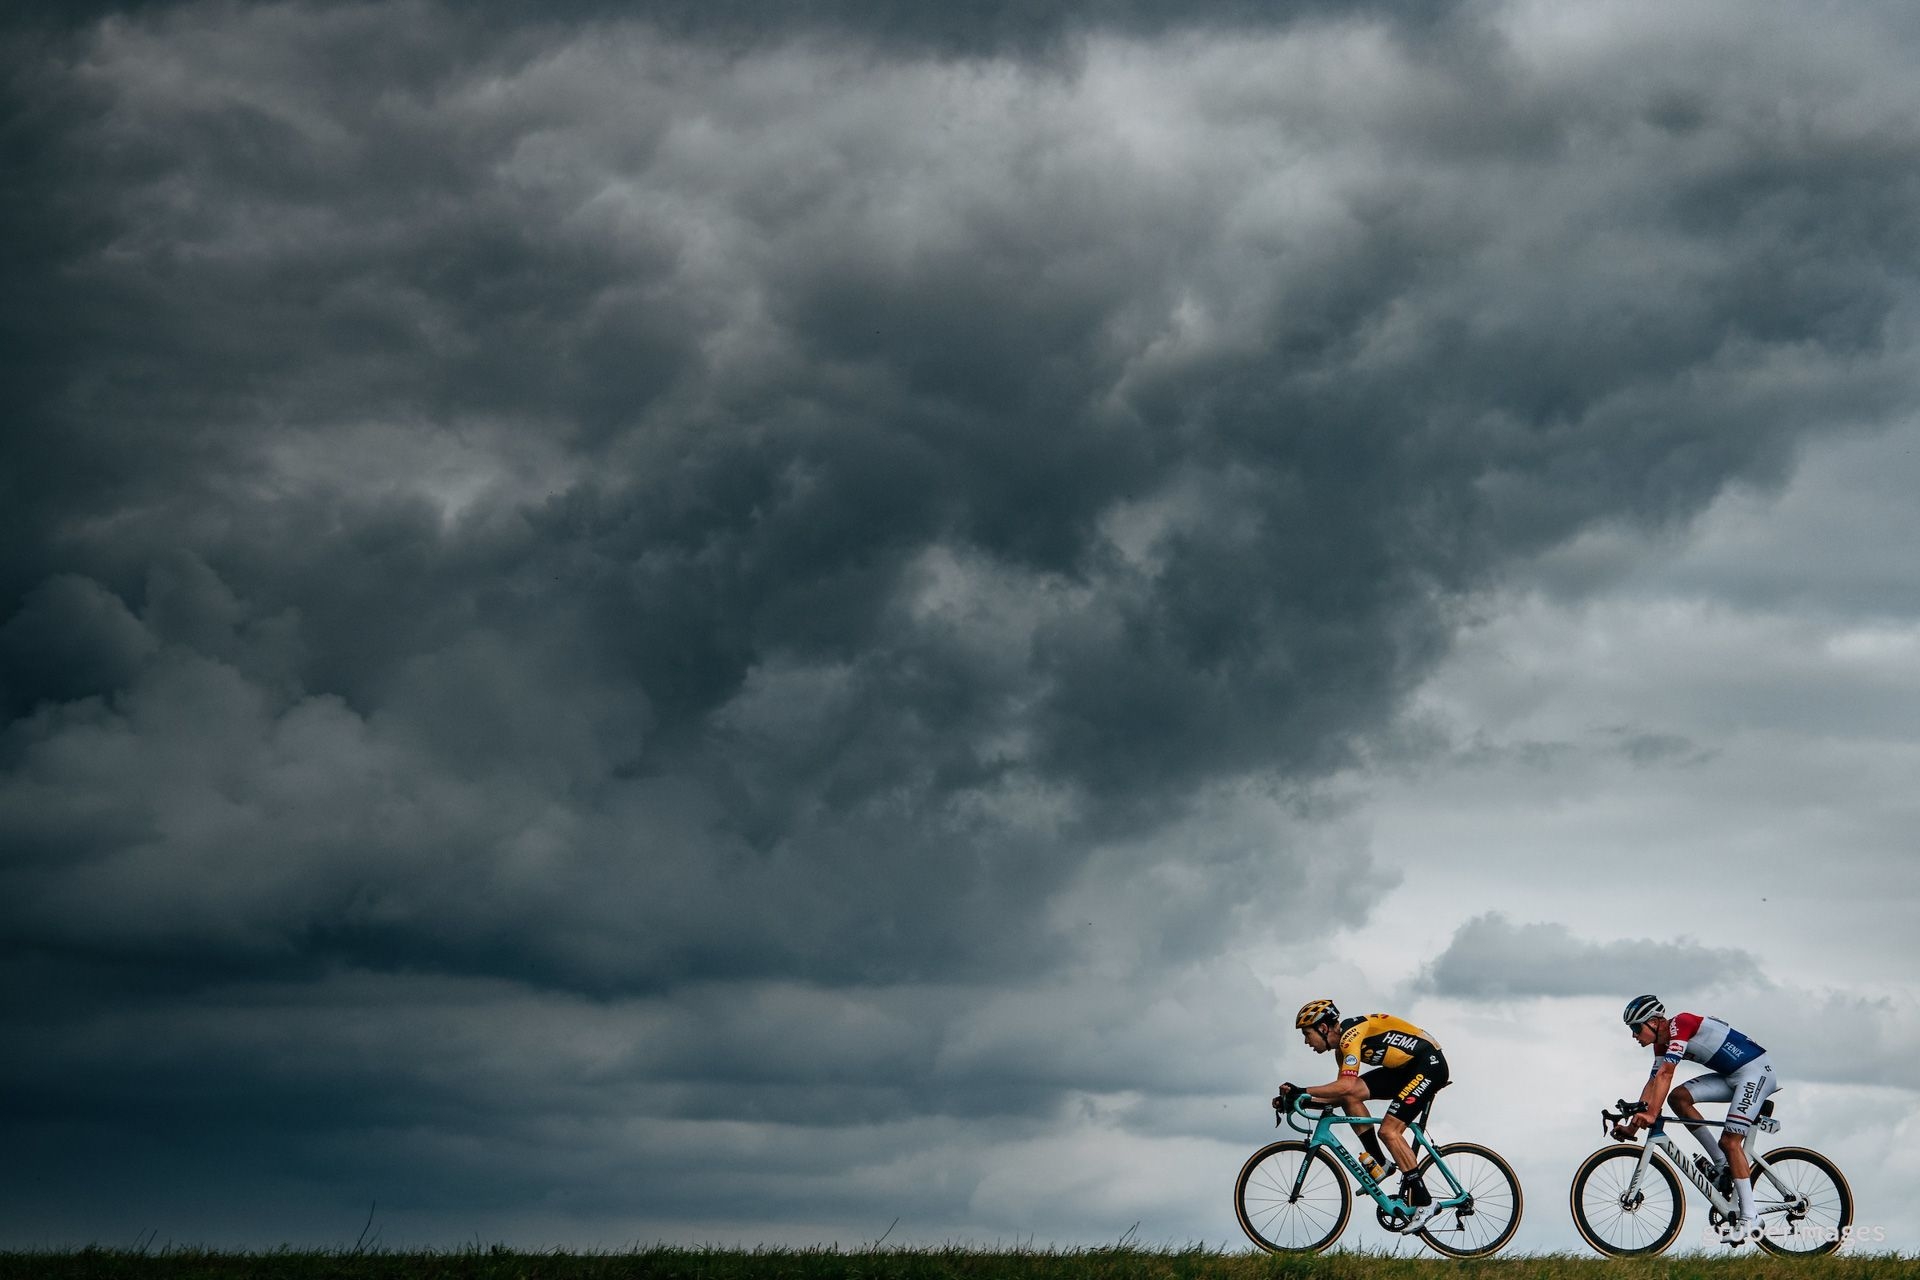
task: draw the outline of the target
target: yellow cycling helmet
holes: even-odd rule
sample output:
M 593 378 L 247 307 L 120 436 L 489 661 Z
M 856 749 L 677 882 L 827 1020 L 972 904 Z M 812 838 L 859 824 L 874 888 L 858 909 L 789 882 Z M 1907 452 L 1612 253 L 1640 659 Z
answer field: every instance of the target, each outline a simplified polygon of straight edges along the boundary
M 1306 1029 L 1327 1020 L 1339 1021 L 1339 1011 L 1332 1000 L 1323 998 L 1311 1001 L 1301 1007 L 1297 1014 L 1295 1023 L 1296 1029 Z

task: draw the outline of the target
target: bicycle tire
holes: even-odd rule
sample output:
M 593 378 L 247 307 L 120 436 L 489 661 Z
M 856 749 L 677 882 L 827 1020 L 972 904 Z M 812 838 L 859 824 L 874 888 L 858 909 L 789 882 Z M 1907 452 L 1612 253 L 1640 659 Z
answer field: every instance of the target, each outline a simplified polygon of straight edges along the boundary
M 1784 1231 L 1777 1225 L 1786 1213 L 1786 1199 L 1775 1185 L 1763 1175 L 1754 1179 L 1756 1219 L 1763 1229 L 1756 1242 L 1767 1252 L 1791 1256 L 1817 1256 L 1832 1253 L 1844 1242 L 1853 1216 L 1853 1199 L 1847 1179 L 1830 1159 L 1808 1148 L 1782 1146 L 1760 1154 L 1779 1180 L 1789 1184 L 1792 1196 L 1805 1198 L 1803 1217 L 1791 1221 Z
M 1656 1154 L 1648 1160 L 1652 1187 L 1642 1180 L 1639 1203 L 1629 1207 L 1624 1201 L 1624 1192 L 1642 1156 L 1642 1148 L 1632 1143 L 1602 1147 L 1586 1158 L 1575 1173 L 1570 1190 L 1570 1207 L 1575 1225 L 1587 1243 L 1601 1253 L 1618 1257 L 1655 1256 L 1665 1251 L 1679 1235 L 1686 1214 L 1681 1182 L 1667 1162 Z
M 1476 1257 L 1492 1254 L 1508 1244 L 1517 1229 L 1525 1207 L 1521 1184 L 1508 1163 L 1490 1148 L 1472 1142 L 1452 1142 L 1439 1147 L 1437 1154 L 1447 1162 L 1447 1168 L 1474 1199 L 1473 1212 L 1464 1220 L 1453 1210 L 1440 1210 L 1418 1234 L 1434 1250 L 1450 1257 Z M 1429 1153 L 1415 1169 L 1423 1177 L 1432 1165 L 1435 1153 Z M 1463 1237 L 1459 1244 L 1440 1238 L 1457 1232 Z M 1439 1199 L 1441 1193 L 1429 1183 L 1428 1190 Z M 1509 1212 L 1502 1225 L 1496 1215 Z
M 1243 1166 L 1235 1183 L 1235 1212 L 1242 1228 L 1252 1242 L 1269 1253 L 1320 1253 L 1344 1231 L 1351 1213 L 1352 1199 L 1345 1175 L 1333 1157 L 1304 1141 L 1292 1140 L 1272 1143 L 1255 1152 Z M 1289 1198 L 1303 1164 L 1308 1165 L 1299 1201 Z

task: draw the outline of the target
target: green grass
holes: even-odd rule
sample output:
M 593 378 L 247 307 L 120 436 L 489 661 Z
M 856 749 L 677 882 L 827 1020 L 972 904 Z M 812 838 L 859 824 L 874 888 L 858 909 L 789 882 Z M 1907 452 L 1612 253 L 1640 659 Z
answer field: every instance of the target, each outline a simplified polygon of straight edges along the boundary
M 1575 1255 L 1522 1256 L 1468 1261 L 1345 1253 L 1303 1258 L 1198 1249 L 1154 1250 L 1121 1247 L 1078 1250 L 879 1249 L 737 1250 L 658 1248 L 622 1253 L 520 1253 L 496 1246 L 447 1252 L 335 1251 L 218 1252 L 190 1249 L 0 1253 L 0 1280 L 117 1277 L 175 1280 L 248 1277 L 283 1280 L 578 1280 L 619 1277 L 659 1277 L 665 1280 L 1194 1280 L 1735 1280 L 1883 1280 L 1892 1276 L 1920 1278 L 1920 1259 L 1888 1255 L 1805 1259 L 1779 1258 L 1753 1252 L 1627 1261 Z

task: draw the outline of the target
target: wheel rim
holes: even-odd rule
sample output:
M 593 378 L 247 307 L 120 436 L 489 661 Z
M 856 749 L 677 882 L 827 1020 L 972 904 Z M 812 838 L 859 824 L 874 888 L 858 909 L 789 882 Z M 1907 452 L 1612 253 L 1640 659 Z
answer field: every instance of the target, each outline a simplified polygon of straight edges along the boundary
M 1637 1188 L 1628 1190 L 1640 1162 L 1638 1153 L 1623 1152 L 1591 1165 L 1578 1190 L 1577 1206 L 1591 1243 L 1605 1251 L 1626 1253 L 1647 1251 L 1661 1246 L 1674 1227 L 1680 1208 L 1677 1189 L 1656 1163 L 1650 1162 Z
M 1244 1178 L 1241 1194 L 1242 1222 L 1256 1242 L 1267 1248 L 1284 1251 L 1316 1250 L 1332 1239 L 1344 1224 L 1345 1188 L 1339 1174 L 1322 1160 L 1312 1159 L 1308 1153 L 1292 1149 L 1279 1151 L 1259 1162 Z M 1292 1198 L 1292 1190 L 1303 1161 L 1308 1165 L 1298 1198 Z

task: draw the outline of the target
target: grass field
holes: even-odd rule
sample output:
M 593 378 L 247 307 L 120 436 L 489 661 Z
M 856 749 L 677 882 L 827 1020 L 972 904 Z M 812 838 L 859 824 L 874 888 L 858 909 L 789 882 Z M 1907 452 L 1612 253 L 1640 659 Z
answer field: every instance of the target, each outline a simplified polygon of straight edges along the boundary
M 1889 1277 L 1920 1277 L 1920 1259 L 1887 1255 L 1802 1259 L 1780 1258 L 1749 1252 L 1627 1261 L 1568 1255 L 1522 1256 L 1469 1261 L 1351 1254 L 1299 1258 L 1200 1250 L 1159 1251 L 1128 1248 L 1004 1252 L 963 1249 L 859 1250 L 699 1250 L 663 1248 L 622 1253 L 519 1253 L 497 1247 L 445 1252 L 313 1252 L 229 1253 L 175 1249 L 147 1252 L 92 1249 L 68 1252 L 0 1253 L 0 1280 L 80 1277 L 263 1278 L 267 1280 L 583 1280 L 606 1277 L 659 1277 L 675 1280 L 999 1280 L 1246 1280 L 1269 1277 L 1321 1280 L 1884 1280 Z

